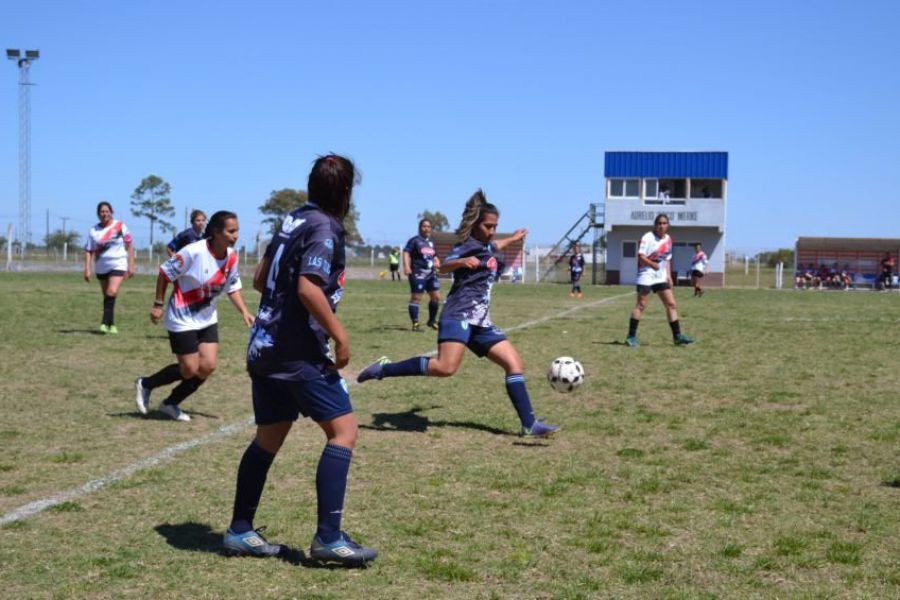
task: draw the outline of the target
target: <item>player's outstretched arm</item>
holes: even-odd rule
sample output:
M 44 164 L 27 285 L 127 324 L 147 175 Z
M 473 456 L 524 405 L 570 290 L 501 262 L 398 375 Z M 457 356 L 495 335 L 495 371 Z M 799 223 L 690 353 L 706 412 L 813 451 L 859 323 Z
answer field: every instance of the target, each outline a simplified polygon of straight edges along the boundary
M 443 274 L 447 274 L 461 268 L 465 268 L 476 269 L 480 264 L 480 260 L 474 256 L 447 260 L 442 263 L 439 268 L 439 272 Z
M 496 248 L 501 251 L 511 244 L 520 240 L 523 240 L 527 235 L 527 229 L 521 228 L 515 231 L 512 236 L 499 240 L 495 240 Z

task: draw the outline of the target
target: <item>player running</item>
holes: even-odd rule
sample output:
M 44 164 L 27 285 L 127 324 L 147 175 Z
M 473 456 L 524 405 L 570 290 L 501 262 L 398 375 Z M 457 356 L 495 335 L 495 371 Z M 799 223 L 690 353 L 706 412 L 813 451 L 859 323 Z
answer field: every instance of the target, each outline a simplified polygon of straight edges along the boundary
M 434 244 L 430 237 L 433 225 L 429 219 L 422 219 L 419 223 L 419 234 L 409 239 L 403 250 L 403 262 L 404 274 L 408 277 L 411 294 L 408 309 L 413 331 L 420 331 L 419 318 L 419 305 L 423 292 L 427 292 L 430 298 L 428 306 L 429 317 L 427 323 L 428 328 L 437 329 L 436 321 L 440 300 L 440 283 L 437 277 L 436 270 L 440 266 L 440 262 L 435 252 Z
M 582 253 L 580 244 L 575 244 L 573 248 L 573 254 L 569 260 L 569 266 L 571 286 L 570 296 L 581 298 L 583 295 L 580 284 L 580 280 L 584 271 L 585 261 L 584 257 Z
M 217 367 L 218 333 L 216 302 L 221 293 L 226 293 L 248 327 L 253 324 L 253 317 L 246 307 L 241 292 L 242 286 L 238 269 L 238 253 L 232 248 L 238 238 L 239 228 L 236 214 L 226 211 L 219 211 L 214 214 L 206 230 L 205 239 L 189 244 L 180 250 L 162 265 L 157 280 L 155 296 L 149 319 L 155 324 L 161 320 L 165 306 L 164 326 L 168 333 L 171 349 L 178 360 L 150 376 L 136 378 L 135 383 L 137 408 L 143 414 L 147 414 L 152 390 L 175 382 L 181 381 L 159 405 L 159 410 L 176 421 L 187 422 L 191 418 L 178 406 L 205 382 Z M 174 288 L 167 305 L 163 300 L 170 281 Z
M 325 434 L 326 443 L 319 459 L 315 482 L 318 502 L 318 526 L 311 545 L 310 558 L 321 563 L 334 563 L 345 566 L 362 566 L 376 558 L 376 550 L 359 545 L 340 529 L 349 468 L 359 430 L 346 385 L 338 370 L 348 364 L 350 356 L 348 334 L 334 313 L 343 294 L 345 259 L 345 232 L 342 223 L 350 207 L 351 192 L 357 178 L 353 163 L 342 156 L 330 155 L 316 159 L 308 180 L 309 202 L 286 217 L 254 275 L 254 288 L 263 293 L 255 326 L 251 333 L 247 355 L 257 432 L 240 461 L 231 523 L 223 541 L 226 553 L 262 557 L 279 555 L 282 546 L 268 543 L 252 525 L 271 464 L 300 413 L 314 420 Z M 334 350 L 329 349 L 329 338 L 334 339 Z
M 630 319 L 628 336 L 624 342 L 631 347 L 638 347 L 637 330 L 650 293 L 656 293 L 664 304 L 675 345 L 686 345 L 694 342 L 693 338 L 681 333 L 676 303 L 672 289 L 671 260 L 673 244 L 672 238 L 668 235 L 669 221 L 667 214 L 659 213 L 654 222 L 654 230 L 646 233 L 641 239 L 638 253 L 637 300 Z
M 480 357 L 485 357 L 505 369 L 507 393 L 520 419 L 522 437 L 543 437 L 558 431 L 560 427 L 547 424 L 535 418 L 523 375 L 524 367 L 521 357 L 502 331 L 493 324 L 490 314 L 490 300 L 491 288 L 504 269 L 496 255 L 512 243 L 524 239 L 527 231 L 519 228 L 511 237 L 494 241 L 499 215 L 497 207 L 487 202 L 480 188 L 467 202 L 457 234 L 459 241 L 441 266 L 441 273 L 453 273 L 453 283 L 440 318 L 437 356 L 433 358 L 424 356 L 414 357 L 393 364 L 384 356 L 367 367 L 358 375 L 357 382 L 388 377 L 415 376 L 449 377 L 457 371 L 467 348 Z
M 97 215 L 100 220 L 89 232 L 85 246 L 84 278 L 86 282 L 90 282 L 91 274 L 91 257 L 95 259 L 94 269 L 103 294 L 103 310 L 102 321 L 98 331 L 102 334 L 117 334 L 118 330 L 114 320 L 114 314 L 116 298 L 124 277 L 132 278 L 135 273 L 133 240 L 128 228 L 123 222 L 113 219 L 113 210 L 111 204 L 102 200 L 97 206 Z

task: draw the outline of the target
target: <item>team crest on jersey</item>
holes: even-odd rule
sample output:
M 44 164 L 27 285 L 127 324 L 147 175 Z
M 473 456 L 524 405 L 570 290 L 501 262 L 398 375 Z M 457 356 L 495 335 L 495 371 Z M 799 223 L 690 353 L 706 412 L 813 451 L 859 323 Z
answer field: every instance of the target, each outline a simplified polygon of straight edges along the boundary
M 429 247 L 422 247 L 421 249 L 421 253 L 423 257 L 428 258 L 432 257 L 436 254 L 432 246 L 431 248 L 431 242 L 429 242 Z
M 329 238 L 324 241 L 324 244 L 327 248 L 332 249 L 333 247 L 333 240 Z
M 285 234 L 289 234 L 295 229 L 304 223 L 307 219 L 299 218 L 296 219 L 288 215 L 284 220 L 282 224 L 281 232 Z

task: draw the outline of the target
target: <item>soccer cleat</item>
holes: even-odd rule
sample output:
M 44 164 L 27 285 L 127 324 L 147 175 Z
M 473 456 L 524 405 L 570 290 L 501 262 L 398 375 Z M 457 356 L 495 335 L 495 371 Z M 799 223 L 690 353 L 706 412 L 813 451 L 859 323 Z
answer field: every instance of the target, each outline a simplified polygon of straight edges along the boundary
M 383 375 L 383 366 L 392 362 L 386 356 L 382 356 L 374 362 L 362 370 L 357 377 L 357 382 L 360 383 L 373 379 L 382 379 Z
M 583 293 L 579 291 L 578 293 L 577 291 L 577 296 L 578 298 L 582 298 L 583 297 Z
M 99 327 L 99 331 L 101 334 L 105 334 L 109 333 L 109 329 L 107 325 L 102 323 Z
M 535 420 L 531 427 L 527 428 L 523 427 L 520 432 L 520 436 L 525 437 L 537 438 L 550 436 L 560 430 L 560 426 L 551 425 L 539 420 Z
M 265 528 L 260 526 L 260 528 L 241 533 L 233 533 L 230 528 L 226 533 L 223 539 L 223 552 L 229 556 L 241 556 L 268 557 L 277 556 L 281 553 L 283 548 L 281 545 L 268 543 L 261 533 Z
M 116 326 L 117 325 L 110 325 L 108 329 L 109 334 L 116 335 L 118 334 L 118 330 Z
M 172 404 L 168 404 L 164 401 L 159 405 L 159 410 L 174 420 L 182 422 L 187 422 L 191 420 L 190 416 L 181 410 L 179 406 Z
M 413 322 L 411 327 L 411 331 L 415 332 L 419 332 L 421 331 L 420 326 L 421 325 L 417 322 Z
M 682 334 L 680 334 L 674 337 L 673 341 L 675 345 L 686 345 L 694 343 L 694 339 L 692 337 Z
M 433 321 L 431 321 L 426 324 L 430 329 L 437 330 L 439 329 L 439 327 L 437 323 Z
M 310 558 L 322 564 L 338 564 L 349 567 L 362 567 L 377 557 L 377 553 L 375 549 L 362 546 L 351 539 L 345 532 L 340 531 L 341 537 L 334 542 L 326 544 L 322 542 L 317 535 L 313 538 L 310 550 Z
M 142 382 L 142 378 L 138 377 L 135 381 L 135 400 L 138 411 L 142 414 L 146 415 L 148 412 L 151 390 L 143 387 Z
M 625 344 L 633 348 L 639 347 L 640 344 L 636 336 L 628 336 L 625 340 Z

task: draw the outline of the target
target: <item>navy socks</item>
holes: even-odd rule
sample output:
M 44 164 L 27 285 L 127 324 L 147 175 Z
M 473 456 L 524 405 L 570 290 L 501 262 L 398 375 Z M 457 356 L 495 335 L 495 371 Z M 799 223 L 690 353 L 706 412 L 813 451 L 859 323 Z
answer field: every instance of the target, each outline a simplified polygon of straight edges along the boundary
M 631 317 L 629 324 L 629 330 L 628 337 L 635 337 L 638 327 L 640 321 Z
M 419 307 L 418 303 L 412 303 L 412 302 L 408 304 L 408 310 L 410 319 L 412 323 L 418 323 L 419 319 Z
M 344 447 L 331 444 L 326 444 L 319 461 L 316 476 L 316 482 L 318 513 L 318 525 L 316 534 L 321 542 L 327 544 L 336 541 L 340 538 L 340 527 L 348 475 L 352 457 L 352 450 Z
M 230 528 L 233 533 L 243 533 L 253 529 L 253 522 L 266 480 L 269 469 L 274 459 L 275 455 L 267 451 L 257 444 L 255 439 L 246 449 L 239 466 L 237 480 L 237 484 L 233 508 L 232 522 Z
M 103 312 L 102 323 L 106 325 L 114 325 L 114 312 L 116 297 L 112 296 L 104 295 L 103 304 Z
M 429 318 L 428 320 L 428 324 L 435 323 L 439 307 L 439 302 L 431 300 L 428 305 Z
M 198 377 L 194 377 L 190 379 L 184 380 L 177 386 L 173 389 L 169 396 L 165 401 L 166 404 L 178 405 L 191 394 L 195 392 L 206 380 Z
M 509 374 L 506 378 L 506 388 L 510 399 L 519 417 L 521 423 L 524 428 L 530 428 L 536 420 L 534 415 L 533 410 L 528 393 L 526 389 L 524 376 L 521 374 Z
M 382 377 L 394 377 L 427 375 L 428 367 L 427 367 L 429 358 L 424 356 L 414 357 L 401 361 L 387 364 L 382 367 Z

